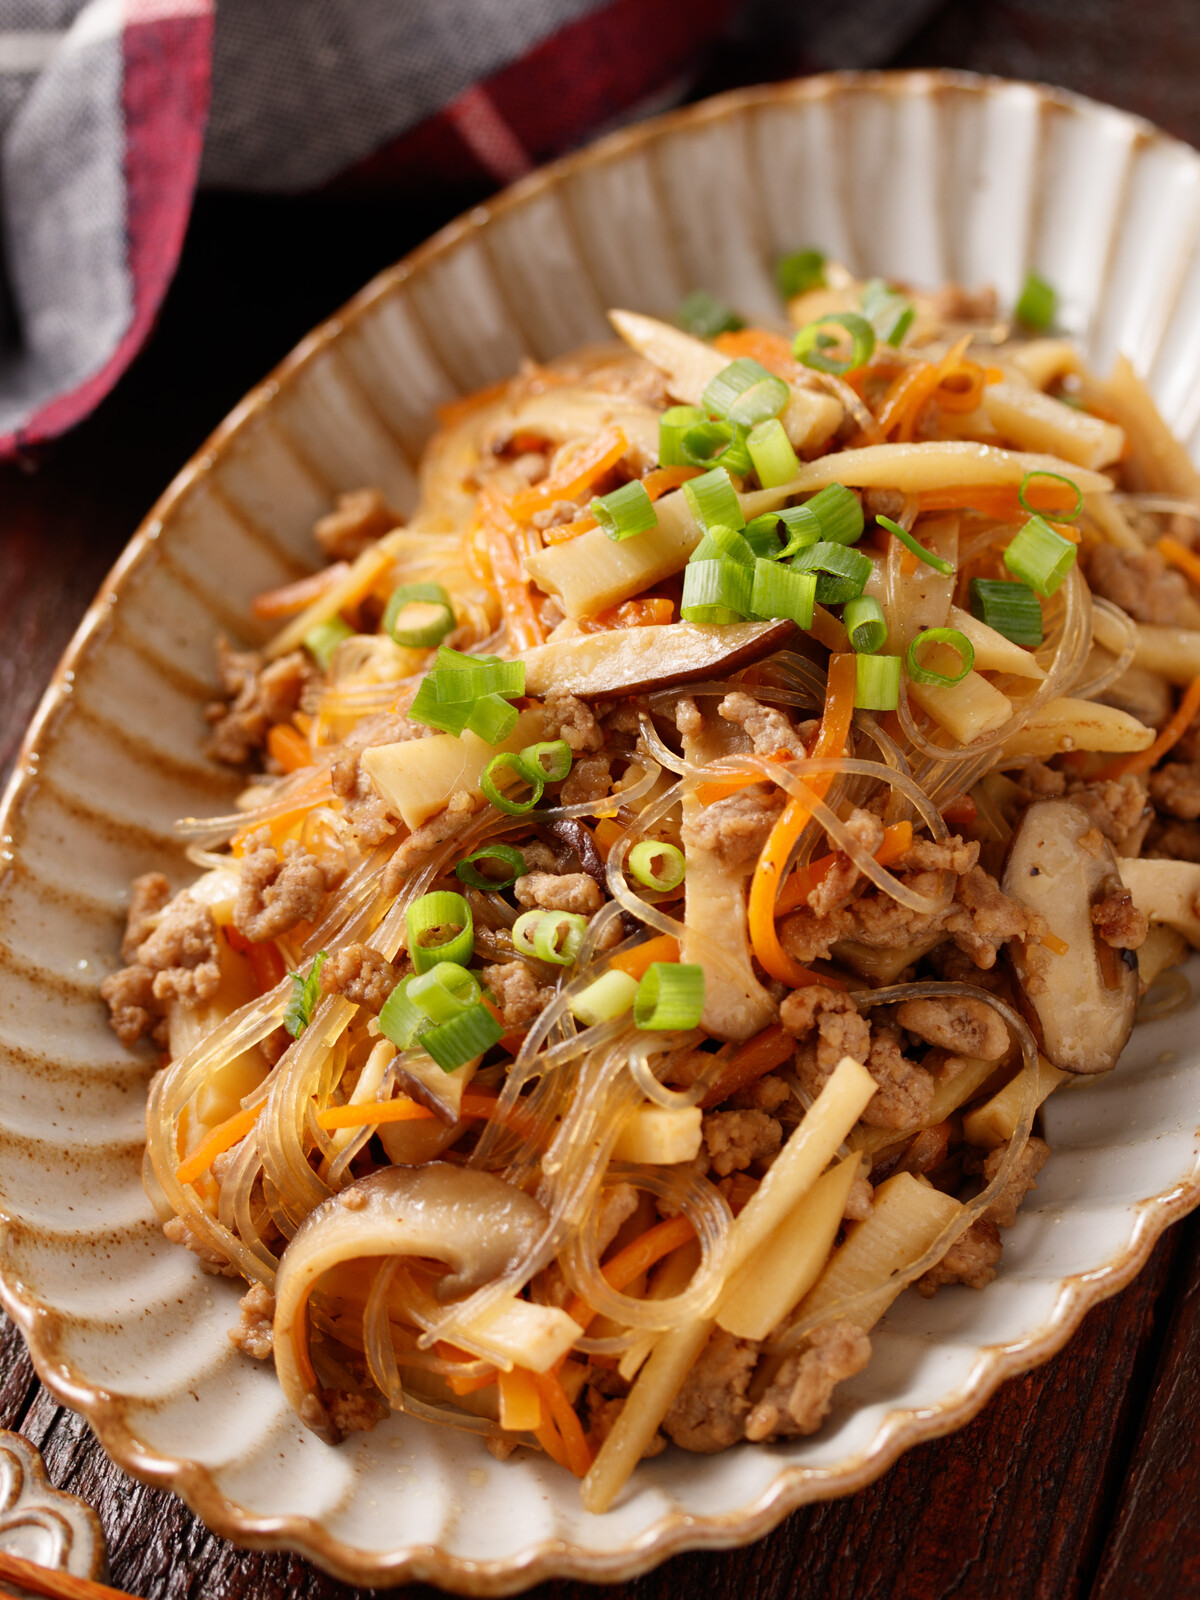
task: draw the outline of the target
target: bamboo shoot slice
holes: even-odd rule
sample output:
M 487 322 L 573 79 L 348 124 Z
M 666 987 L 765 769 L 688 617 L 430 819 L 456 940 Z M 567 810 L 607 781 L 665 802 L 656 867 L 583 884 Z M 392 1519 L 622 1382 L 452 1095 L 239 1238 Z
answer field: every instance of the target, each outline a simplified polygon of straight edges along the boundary
M 493 757 L 501 751 L 515 751 L 540 739 L 545 723 L 540 709 L 523 712 L 511 737 L 494 748 L 468 730 L 458 737 L 440 733 L 427 738 L 370 747 L 361 755 L 362 764 L 379 794 L 412 831 L 444 808 L 457 790 L 477 789 L 481 775 Z M 502 768 L 496 777 L 499 787 L 518 780 L 515 775 Z
M 952 605 L 946 625 L 963 633 L 975 651 L 975 670 L 1003 672 L 1038 680 L 1044 679 L 1046 674 L 1031 651 L 1016 644 L 962 608 Z
M 1043 759 L 1060 752 L 1077 750 L 1109 752 L 1135 752 L 1147 748 L 1154 740 L 1154 731 L 1127 713 L 1109 705 L 1066 697 L 1060 697 L 1047 702 L 1035 712 L 1025 727 L 1004 742 L 1003 757 L 1028 756 Z
M 1000 434 L 1020 448 L 1053 453 L 1081 466 L 1098 470 L 1119 459 L 1126 443 L 1123 429 L 1033 389 L 1006 382 L 986 386 L 982 406 Z
M 1185 686 L 1200 674 L 1200 630 L 1149 624 L 1136 624 L 1137 645 L 1133 665 L 1159 675 L 1176 685 Z
M 967 1143 L 991 1150 L 1007 1143 L 1013 1136 L 1023 1108 L 1025 1090 L 1029 1080 L 1029 1069 L 1023 1066 L 1007 1085 L 989 1100 L 966 1116 L 962 1122 Z M 1039 1107 L 1050 1093 L 1071 1075 L 1056 1068 L 1043 1056 L 1039 1055 L 1036 1068 L 1035 1104 Z
M 1008 698 L 978 672 L 972 670 L 960 681 L 950 686 L 909 682 L 908 691 L 911 700 L 962 745 L 966 745 L 1002 727 L 1013 715 L 1013 707 Z M 958 661 L 958 656 L 947 647 L 939 647 L 945 649 L 949 663 Z M 936 652 L 930 652 L 930 664 L 935 665 L 932 659 Z
M 1178 931 L 1195 948 L 1200 948 L 1200 864 L 1165 859 L 1161 860 L 1122 858 L 1117 862 L 1121 878 L 1132 894 L 1135 907 L 1156 923 L 1164 923 Z
M 648 1104 L 635 1108 L 622 1126 L 613 1149 L 613 1160 L 649 1165 L 672 1165 L 693 1160 L 699 1154 L 702 1140 L 702 1115 L 700 1107 L 667 1108 Z

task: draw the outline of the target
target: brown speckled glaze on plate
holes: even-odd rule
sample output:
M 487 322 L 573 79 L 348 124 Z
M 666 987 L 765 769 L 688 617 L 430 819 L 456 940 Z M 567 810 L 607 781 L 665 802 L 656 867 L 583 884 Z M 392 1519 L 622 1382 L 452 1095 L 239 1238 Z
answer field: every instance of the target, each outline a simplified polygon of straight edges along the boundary
M 551 1575 L 623 1581 L 682 1548 L 748 1543 L 802 1503 L 860 1489 L 913 1444 L 963 1425 L 1001 1382 L 1059 1350 L 1090 1306 L 1131 1280 L 1164 1227 L 1200 1201 L 1200 1082 L 1189 1016 L 1139 1029 L 1118 1073 L 1049 1103 L 1053 1159 L 1009 1238 L 998 1283 L 986 1292 L 902 1298 L 880 1328 L 871 1367 L 841 1388 L 833 1417 L 817 1437 L 704 1458 L 673 1451 L 643 1466 L 613 1512 L 598 1520 L 580 1510 L 575 1483 L 532 1455 L 498 1466 L 474 1439 L 398 1418 L 331 1451 L 289 1416 L 270 1371 L 231 1350 L 236 1287 L 204 1277 L 158 1231 L 139 1179 L 148 1056 L 124 1051 L 107 1027 L 97 985 L 114 966 L 130 878 L 154 867 L 187 879 L 172 819 L 226 809 L 233 785 L 200 754 L 216 632 L 255 640 L 250 597 L 313 566 L 309 529 L 336 491 L 374 483 L 400 508 L 415 500 L 415 467 L 436 404 L 510 373 L 525 354 L 544 359 L 605 333 L 605 305 L 669 314 L 685 290 L 702 285 L 754 315 L 777 316 L 770 265 L 780 252 L 818 242 L 854 267 L 923 284 L 992 282 L 1010 300 L 1031 265 L 1060 288 L 1064 321 L 1101 369 L 1123 348 L 1147 375 L 1165 413 L 1194 451 L 1200 419 L 1200 157 L 1132 117 L 1039 87 L 944 74 L 829 76 L 725 97 L 623 132 L 534 176 L 443 230 L 320 327 L 237 408 L 163 495 L 94 601 L 33 722 L 4 803 L 0 908 L 0 1296 L 26 1336 L 42 1381 L 89 1420 L 111 1456 L 137 1477 L 177 1490 L 216 1531 L 246 1545 L 295 1548 L 350 1582 L 381 1585 L 422 1578 L 471 1595 L 507 1594 Z M 719 214 L 694 196 L 722 194 Z

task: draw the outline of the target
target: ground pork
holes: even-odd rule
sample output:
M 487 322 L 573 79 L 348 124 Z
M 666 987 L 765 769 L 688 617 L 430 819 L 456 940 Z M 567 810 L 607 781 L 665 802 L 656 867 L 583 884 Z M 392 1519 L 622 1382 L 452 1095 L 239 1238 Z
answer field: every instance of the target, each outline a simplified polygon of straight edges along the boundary
M 513 891 L 521 906 L 590 915 L 600 910 L 604 903 L 604 896 L 592 877 L 583 872 L 558 875 L 541 872 L 527 873 L 516 880 Z
M 608 794 L 611 787 L 611 758 L 603 754 L 583 756 L 575 761 L 560 793 L 561 801 L 564 805 L 573 805 L 596 800 Z
M 228 1333 L 227 1337 L 235 1348 L 257 1359 L 267 1360 L 273 1353 L 273 1322 L 275 1310 L 275 1296 L 264 1285 L 255 1283 L 239 1301 L 239 1321 Z
M 1139 622 L 1171 626 L 1196 627 L 1196 606 L 1190 595 L 1186 578 L 1170 567 L 1155 550 L 1128 551 L 1103 542 L 1094 548 L 1089 559 L 1087 576 L 1093 592 L 1113 602 Z
M 216 927 L 210 910 L 184 892 L 153 913 L 150 908 L 160 897 L 165 881 L 152 874 L 137 881 L 121 952 L 133 956 L 128 965 L 108 976 L 101 984 L 101 996 L 109 1006 L 111 1024 L 124 1045 L 131 1045 L 148 1033 L 160 1044 L 166 1044 L 166 1007 L 173 1000 L 193 1008 L 214 996 L 220 981 Z M 140 941 L 130 949 L 131 941 L 140 935 Z
M 485 986 L 489 988 L 501 1012 L 505 1026 L 510 1029 L 528 1028 L 554 996 L 555 987 L 540 985 L 527 965 L 518 959 L 507 963 L 484 967 L 482 976 Z
M 864 1369 L 871 1359 L 871 1345 L 868 1336 L 850 1321 L 837 1321 L 814 1330 L 809 1345 L 803 1351 L 786 1357 L 745 1423 L 745 1437 L 758 1442 L 772 1436 L 808 1435 L 817 1431 L 831 1410 L 833 1393 L 838 1383 Z
M 1018 1210 L 1026 1194 L 1037 1187 L 1035 1179 L 1050 1156 L 1049 1146 L 1041 1139 L 1031 1134 L 1010 1177 L 986 1210 L 985 1216 L 998 1227 L 1011 1227 L 1015 1223 Z M 1006 1153 L 1006 1147 L 1002 1146 L 989 1153 L 982 1166 L 985 1185 L 991 1182 L 998 1172 Z
M 240 863 L 240 885 L 234 909 L 234 924 L 246 938 L 255 943 L 274 938 L 301 922 L 315 919 L 328 886 L 325 866 L 296 840 L 286 841 L 281 859 L 275 848 L 268 829 L 263 828 L 251 835 Z
M 701 851 L 714 855 L 721 864 L 731 871 L 749 867 L 757 859 L 766 840 L 785 803 L 783 790 L 773 785 L 753 784 L 698 810 L 683 823 L 683 841 L 686 851 Z
M 331 767 L 331 781 L 334 792 L 342 801 L 342 821 L 351 828 L 358 843 L 366 850 L 374 849 L 400 827 L 399 819 L 390 812 L 387 803 L 374 787 L 357 754 L 349 753 L 338 758 Z
M 997 313 L 997 294 L 995 288 L 990 285 L 977 290 L 968 290 L 953 281 L 942 286 L 932 297 L 933 308 L 937 316 L 944 321 L 993 321 Z
M 808 894 L 807 903 L 817 916 L 825 916 L 849 898 L 859 879 L 859 870 L 850 856 L 838 850 L 834 855 L 832 865 L 821 880 Z M 852 839 L 866 854 L 874 856 L 883 842 L 884 828 L 880 819 L 871 812 L 855 807 L 844 825 Z
M 930 1044 L 952 1053 L 987 1061 L 998 1061 L 1008 1050 L 1010 1042 L 1007 1028 L 994 1008 L 984 1001 L 957 997 L 910 1000 L 897 1007 L 896 1018 L 899 1026 Z
M 1128 775 L 1118 780 L 1106 780 L 1085 784 L 1068 782 L 1066 796 L 1083 809 L 1096 829 L 1116 846 L 1120 854 L 1136 854 L 1151 816 L 1148 806 L 1146 780 L 1138 775 Z
M 1149 929 L 1148 917 L 1134 906 L 1131 892 L 1116 878 L 1103 884 L 1104 896 L 1091 906 L 1091 919 L 1098 934 L 1111 948 L 1137 950 L 1144 942 Z
M 874 1189 L 867 1177 L 861 1174 L 854 1179 L 847 1197 L 843 1214 L 844 1219 L 850 1221 L 863 1221 L 869 1216 L 873 1205 Z
M 766 1111 L 732 1109 L 706 1114 L 703 1119 L 703 1137 L 713 1170 L 721 1177 L 748 1168 L 754 1161 L 774 1156 L 782 1144 L 782 1128 L 780 1123 Z
M 779 709 L 763 705 L 750 694 L 740 690 L 725 695 L 718 709 L 721 717 L 742 727 L 751 740 L 755 754 L 766 756 L 785 749 L 800 758 L 808 755 L 804 737 L 811 737 L 816 727 L 816 722 L 807 722 L 798 729 L 793 727 L 787 715 Z
M 675 703 L 674 718 L 677 730 L 683 737 L 694 737 L 702 732 L 705 721 L 694 697 L 683 694 Z
M 1165 858 L 1200 863 L 1200 822 L 1189 822 L 1178 820 L 1153 824 L 1146 836 L 1144 853 L 1147 857 L 1160 859 Z
M 163 1233 L 172 1244 L 181 1245 L 197 1256 L 201 1270 L 207 1274 L 231 1277 L 239 1276 L 238 1270 L 223 1254 L 212 1247 L 188 1225 L 184 1218 L 175 1215 L 163 1225 Z
M 895 872 L 949 870 L 960 876 L 970 871 L 978 862 L 980 847 L 977 841 L 966 841 L 955 834 L 942 841 L 937 841 L 921 838 L 916 839 L 907 851 L 892 864 Z
M 779 1109 L 791 1097 L 792 1091 L 788 1083 L 776 1074 L 768 1074 L 730 1097 L 727 1104 L 734 1109 L 755 1110 L 772 1113 Z M 711 1061 L 712 1057 L 706 1057 L 706 1061 Z
M 925 1120 L 931 1105 L 935 1088 L 934 1077 L 921 1066 L 905 1058 L 901 1050 L 898 1030 L 888 1025 L 875 1023 L 871 1029 L 871 1043 L 865 1065 L 878 1087 L 862 1115 L 864 1124 L 884 1128 L 906 1128 Z
M 330 561 L 342 560 L 353 561 L 371 544 L 402 523 L 404 519 L 388 507 L 380 490 L 373 488 L 363 488 L 336 496 L 335 509 L 318 520 L 313 529 L 315 541 Z
M 758 1346 L 716 1328 L 664 1417 L 662 1428 L 675 1443 L 690 1451 L 711 1454 L 728 1447 L 743 1437 L 744 1420 L 750 1408 L 746 1393 L 758 1355 Z
M 379 951 L 360 943 L 353 943 L 338 951 L 331 952 L 322 964 L 320 975 L 320 986 L 323 993 L 341 996 L 377 1015 L 401 976 L 400 971 Z
M 1178 819 L 1193 821 L 1200 817 L 1200 763 L 1169 762 L 1149 776 L 1149 788 L 1151 799 L 1158 810 Z
M 121 946 L 121 959 L 130 964 L 135 961 L 138 948 L 154 929 L 161 913 L 172 896 L 168 879 L 161 873 L 152 872 L 140 876 L 133 881 L 131 899 Z
M 925 958 L 938 975 L 950 982 L 964 983 L 997 994 L 1003 998 L 1010 998 L 1008 978 L 1003 967 L 998 965 L 988 970 L 982 970 L 976 967 L 972 959 L 949 940 L 928 951 Z
M 446 808 L 429 819 L 399 846 L 384 870 L 381 883 L 384 893 L 390 896 L 396 895 L 407 879 L 435 853 L 437 847 L 461 829 L 462 823 L 484 804 L 481 797 L 468 790 L 459 790 L 453 794 Z
M 388 1415 L 389 1407 L 376 1395 L 329 1389 L 319 1391 L 320 1402 L 336 1430 L 341 1434 L 371 1430 Z
M 543 736 L 546 741 L 563 739 L 574 753 L 600 751 L 604 744 L 604 734 L 591 709 L 575 696 L 551 690 L 544 700 L 546 730 Z
M 942 1286 L 960 1283 L 971 1288 L 983 1288 L 996 1277 L 995 1267 L 1003 1251 L 996 1223 L 985 1216 L 973 1223 L 952 1245 L 940 1262 L 916 1280 L 916 1287 L 921 1295 L 927 1298 L 934 1296 Z
M 817 1094 L 844 1055 L 849 1055 L 861 1063 L 865 1062 L 870 1043 L 870 1026 L 859 1013 L 854 999 L 848 992 L 831 989 L 819 984 L 812 984 L 790 993 L 782 1003 L 780 1017 L 783 1026 L 798 1040 L 812 1045 L 803 1085 L 810 1094 Z M 815 1042 L 810 1036 L 816 1031 Z
M 234 652 L 224 637 L 217 640 L 218 673 L 224 698 L 207 706 L 205 716 L 214 727 L 206 749 L 212 758 L 228 765 L 240 766 L 265 745 L 270 726 L 290 719 L 299 706 L 301 696 L 312 670 L 303 652 L 292 652 L 268 664 L 257 651 Z

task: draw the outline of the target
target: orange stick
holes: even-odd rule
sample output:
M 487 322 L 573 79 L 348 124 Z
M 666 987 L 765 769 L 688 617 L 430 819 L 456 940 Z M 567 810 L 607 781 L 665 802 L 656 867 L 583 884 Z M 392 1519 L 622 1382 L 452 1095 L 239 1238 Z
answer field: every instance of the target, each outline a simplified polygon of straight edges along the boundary
M 277 723 L 270 728 L 267 738 L 267 751 L 287 774 L 313 766 L 312 754 L 308 743 L 295 727 L 286 723 Z
M 694 1228 L 688 1219 L 681 1214 L 654 1225 L 601 1267 L 602 1275 L 615 1290 L 622 1291 L 658 1261 L 694 1237 Z M 585 1330 L 598 1313 L 580 1296 L 575 1295 L 567 1305 L 567 1312 Z
M 434 1113 L 426 1107 L 403 1096 L 384 1102 L 367 1102 L 328 1107 L 317 1114 L 318 1125 L 327 1130 L 379 1124 L 433 1119 Z M 461 1105 L 461 1117 L 468 1118 L 488 1119 L 495 1107 L 497 1097 L 477 1092 L 463 1094 Z
M 267 620 L 284 617 L 300 612 L 335 586 L 349 571 L 349 562 L 340 561 L 292 583 L 258 594 L 251 605 L 255 616 Z
M 732 768 L 727 777 L 707 781 L 697 785 L 696 795 L 702 806 L 707 806 L 752 784 L 768 781 L 761 772 L 753 772 Z M 774 762 L 785 762 L 796 758 L 795 752 L 785 749 L 771 752 L 764 759 Z
M 569 1459 L 564 1443 L 553 1423 L 546 1407 L 543 1412 L 541 1425 L 534 1431 L 534 1435 L 540 1445 L 556 1464 L 566 1470 L 570 1470 Z
M 703 1110 L 719 1104 L 733 1094 L 745 1088 L 790 1059 L 796 1049 L 796 1040 L 779 1024 L 773 1024 L 743 1044 L 731 1059 L 725 1070 L 708 1091 L 701 1103 Z
M 499 1385 L 499 1418 L 501 1427 L 507 1430 L 536 1432 L 542 1425 L 545 1414 L 535 1376 L 529 1369 L 515 1367 L 509 1371 L 503 1371 L 492 1377 Z
M 679 962 L 680 948 L 678 940 L 673 936 L 664 934 L 655 937 L 627 952 L 613 956 L 609 965 L 639 982 L 651 964 Z
M 1194 585 L 1200 588 L 1200 556 L 1172 537 L 1165 536 L 1156 541 L 1156 548 L 1165 560 L 1179 568 Z
M 245 952 L 250 965 L 258 992 L 263 995 L 274 988 L 286 974 L 287 968 L 275 942 L 271 940 L 261 943 L 249 943 Z
M 787 381 L 803 376 L 806 371 L 794 358 L 791 342 L 786 336 L 767 330 L 756 328 L 748 328 L 722 334 L 714 341 L 716 348 L 733 359 L 747 357 L 754 360 L 771 372 Z
M 579 621 L 580 630 L 584 632 L 609 631 L 637 627 L 669 624 L 673 620 L 674 602 L 666 597 L 650 597 L 626 601 Z
M 951 510 L 973 510 L 1001 521 L 1017 522 L 1027 518 L 1030 512 L 1019 501 L 1019 485 L 975 485 L 920 491 L 917 497 L 920 512 Z M 1046 515 L 1058 511 L 1070 511 L 1077 499 L 1065 485 L 1035 482 L 1027 489 L 1026 498 L 1039 514 Z
M 180 1184 L 192 1184 L 210 1167 L 213 1160 L 241 1141 L 253 1128 L 262 1109 L 262 1105 L 241 1110 L 212 1129 L 189 1156 L 177 1168 L 176 1175 Z
M 549 1411 L 562 1443 L 568 1469 L 579 1478 L 584 1477 L 592 1465 L 592 1456 L 578 1418 L 556 1373 L 532 1374 L 544 1412 Z
M 549 508 L 556 500 L 575 500 L 599 478 L 617 464 L 628 449 L 626 437 L 620 428 L 612 427 L 605 430 L 561 471 L 545 479 L 540 483 L 511 497 L 507 506 L 509 514 L 518 522 L 527 523 L 536 512 Z
M 528 583 L 523 575 L 508 532 L 504 527 L 493 524 L 488 527 L 486 542 L 494 587 L 514 653 L 519 654 L 544 642 L 544 636 L 533 606 Z
M 794 872 L 782 888 L 776 902 L 776 914 L 781 915 L 806 902 L 809 895 L 826 877 L 837 859 L 837 852 L 825 856 Z M 885 831 L 884 839 L 874 857 L 878 864 L 885 866 L 902 856 L 912 845 L 913 831 L 911 822 L 906 821 L 889 826 Z
M 1136 774 L 1149 771 L 1180 739 L 1200 712 L 1200 677 L 1196 677 L 1188 686 L 1175 712 L 1155 741 L 1146 749 L 1119 758 L 1101 768 L 1092 781 L 1114 780 L 1131 773 Z

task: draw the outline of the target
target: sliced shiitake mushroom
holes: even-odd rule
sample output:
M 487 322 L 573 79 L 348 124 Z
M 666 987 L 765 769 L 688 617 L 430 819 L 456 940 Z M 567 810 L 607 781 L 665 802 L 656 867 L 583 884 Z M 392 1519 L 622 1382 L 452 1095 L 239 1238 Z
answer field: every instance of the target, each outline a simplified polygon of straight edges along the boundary
M 539 698 L 552 690 L 584 697 L 625 694 L 699 681 L 737 671 L 789 645 L 798 631 L 791 621 L 777 620 L 717 626 L 681 623 L 653 625 L 577 635 L 532 648 L 524 655 L 526 693 Z
M 1018 1001 L 1050 1061 L 1059 1069 L 1078 1074 L 1096 1074 L 1113 1068 L 1132 1030 L 1138 991 L 1137 962 L 1125 959 L 1131 953 L 1111 949 L 1095 936 L 1091 908 L 1120 882 L 1116 855 L 1082 809 L 1066 799 L 1046 799 L 1028 806 L 1012 838 L 1002 884 L 1004 893 L 1046 919 L 1050 931 L 1069 947 L 1035 971 L 1018 943 L 1007 946 L 1015 975 Z

